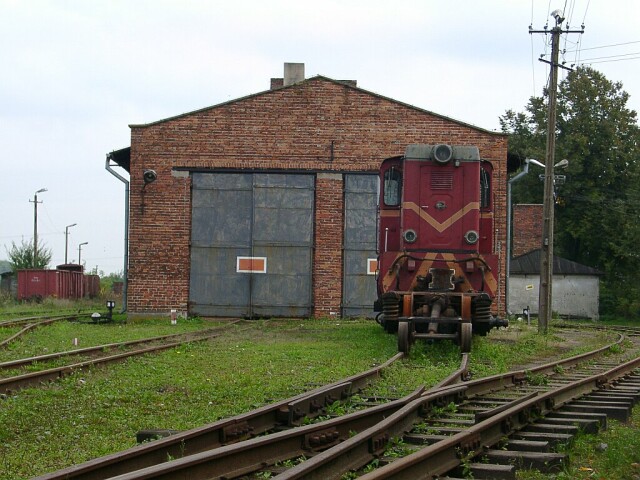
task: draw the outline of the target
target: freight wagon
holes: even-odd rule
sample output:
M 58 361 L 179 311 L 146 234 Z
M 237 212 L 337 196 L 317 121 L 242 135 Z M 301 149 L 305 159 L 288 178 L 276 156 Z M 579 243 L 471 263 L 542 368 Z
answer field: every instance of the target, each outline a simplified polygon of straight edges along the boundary
M 18 286 L 17 300 L 21 300 L 36 299 L 48 297 L 54 297 L 66 299 L 78 299 L 83 297 L 85 293 L 85 276 L 82 271 L 35 269 L 17 270 Z

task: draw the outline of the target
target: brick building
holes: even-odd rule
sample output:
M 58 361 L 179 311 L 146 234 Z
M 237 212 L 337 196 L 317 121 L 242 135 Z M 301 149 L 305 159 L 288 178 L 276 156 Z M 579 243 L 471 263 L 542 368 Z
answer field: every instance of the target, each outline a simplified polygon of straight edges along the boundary
M 338 81 L 322 76 L 305 79 L 303 64 L 285 64 L 285 79 L 272 79 L 270 90 L 144 125 L 131 125 L 131 147 L 107 156 L 130 173 L 129 231 L 127 303 L 129 315 L 167 314 L 172 309 L 207 316 L 343 316 L 368 314 L 375 299 L 375 282 L 366 262 L 375 255 L 376 172 L 384 158 L 403 154 L 407 143 L 478 145 L 481 157 L 494 163 L 496 250 L 504 250 L 506 234 L 506 176 L 507 136 L 483 129 L 358 88 L 355 81 Z M 502 257 L 501 286 L 497 309 L 504 311 L 504 261 Z M 145 184 L 144 171 L 150 172 Z
M 543 210 L 541 204 L 517 204 L 513 206 L 513 221 L 514 229 L 512 253 L 513 258 L 525 254 L 540 248 L 541 239 L 543 228 Z

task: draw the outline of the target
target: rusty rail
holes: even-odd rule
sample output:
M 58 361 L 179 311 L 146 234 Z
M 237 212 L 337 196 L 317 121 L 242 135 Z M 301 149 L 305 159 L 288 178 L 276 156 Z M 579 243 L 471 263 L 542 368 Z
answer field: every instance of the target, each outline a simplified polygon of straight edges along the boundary
M 461 368 L 428 392 L 416 392 L 402 399 L 324 422 L 257 438 L 255 436 L 269 431 L 279 423 L 294 426 L 302 416 L 311 415 L 320 406 L 359 387 L 402 354 L 397 355 L 385 364 L 372 370 L 275 404 L 206 426 L 110 455 L 36 478 L 42 480 L 70 478 L 115 478 L 122 480 L 149 478 L 230 478 L 264 468 L 277 462 L 311 454 L 312 458 L 278 475 L 282 479 L 307 478 L 340 478 L 345 472 L 362 467 L 382 454 L 391 438 L 401 435 L 433 408 L 501 389 L 508 390 L 523 383 L 531 373 L 546 375 L 590 360 L 610 349 L 611 345 L 588 353 L 532 368 L 456 384 L 467 375 L 467 359 L 463 358 Z M 608 382 L 632 368 L 637 368 L 638 358 L 623 367 L 617 367 L 570 383 L 566 386 L 547 392 L 529 393 L 487 413 L 476 415 L 476 424 L 415 454 L 369 474 L 362 478 L 431 478 L 414 472 L 419 469 L 444 473 L 478 451 L 498 436 L 498 440 L 537 414 L 544 413 Z M 414 469 L 413 462 L 422 465 Z
M 403 357 L 403 353 L 398 353 L 382 364 L 373 368 L 311 391 L 302 393 L 287 399 L 267 405 L 258 409 L 148 443 L 37 477 L 38 480 L 87 479 L 96 480 L 108 478 L 165 462 L 170 458 L 176 458 L 186 455 L 190 456 L 216 448 L 221 448 L 228 443 L 239 442 L 264 433 L 283 423 L 294 427 L 301 414 L 313 414 L 312 409 L 321 404 L 326 404 L 333 399 L 337 391 L 342 392 L 348 387 L 352 392 L 361 389 L 380 375 L 382 371 L 397 360 Z
M 565 386 L 531 398 L 470 427 L 466 430 L 399 460 L 365 475 L 359 478 L 363 480 L 394 479 L 429 479 L 437 475 L 441 475 L 461 464 L 463 458 L 469 458 L 482 453 L 485 446 L 494 445 L 507 435 L 528 425 L 534 416 L 546 415 L 555 409 L 587 393 L 597 390 L 606 384 L 640 367 L 640 357 L 605 372 L 593 375 Z M 400 416 L 401 412 L 395 414 Z
M 8 361 L 0 363 L 0 370 L 4 370 L 21 367 L 39 362 L 46 362 L 46 361 L 82 355 L 91 355 L 116 348 L 129 347 L 180 338 L 190 334 L 206 334 L 220 331 L 220 327 L 202 330 L 161 336 L 129 341 L 119 342 L 65 351 L 44 355 Z
M 416 399 L 405 398 L 390 407 L 385 404 L 381 421 L 370 427 L 356 423 L 354 419 L 376 414 L 372 409 L 292 431 L 279 433 L 217 448 L 117 476 L 117 480 L 187 478 L 233 478 L 279 462 L 312 453 L 312 458 L 276 476 L 281 479 L 312 478 L 322 479 L 339 478 L 347 471 L 359 468 L 383 453 L 389 440 L 409 430 L 414 423 L 421 421 L 425 412 L 436 406 L 442 406 L 454 401 L 458 404 L 462 396 L 475 395 L 482 391 L 493 392 L 497 381 L 504 387 L 521 384 L 526 376 L 525 370 L 426 392 Z M 594 388 L 592 383 L 601 383 L 602 373 L 593 375 L 592 382 L 581 380 L 542 396 L 536 395 L 515 402 L 502 412 L 495 411 L 495 415 L 479 423 L 480 427 L 471 428 L 468 435 L 463 432 L 436 444 L 423 450 L 427 459 L 436 458 L 421 469 L 436 469 L 441 474 L 461 463 L 461 452 L 469 456 L 500 433 L 499 439 L 508 433 L 509 420 L 501 421 L 507 415 L 516 415 L 533 405 L 540 411 L 545 410 L 537 404 L 542 400 L 544 406 L 551 408 Z M 400 464 L 396 467 L 389 467 L 369 475 L 381 475 L 373 478 L 385 478 L 395 468 L 400 472 L 405 468 Z M 559 362 L 566 364 L 589 360 L 594 352 Z M 412 468 L 408 474 L 400 473 L 397 478 L 431 478 L 426 476 L 416 476 Z M 551 363 L 537 368 L 541 371 L 550 368 Z M 396 408 L 395 414 L 387 408 Z M 481 435 L 490 426 L 489 433 Z
M 221 335 L 218 328 L 213 331 L 200 336 L 185 338 L 179 341 L 168 342 L 163 344 L 122 353 L 88 360 L 72 364 L 0 379 L 0 393 L 10 393 L 26 387 L 40 384 L 49 381 L 54 381 L 71 373 L 88 367 L 117 362 L 130 357 L 166 350 L 189 342 L 202 341 Z M 3 363 L 0 367 L 5 369 L 36 362 L 40 359 L 45 358 L 50 359 L 81 354 L 83 350 L 96 351 L 103 347 L 91 347 L 87 349 L 82 349 L 26 359 L 22 359 Z M 128 342 L 120 344 L 110 344 L 110 346 L 144 344 L 153 341 L 162 341 L 176 337 L 185 336 L 185 334 L 164 336 L 151 339 Z

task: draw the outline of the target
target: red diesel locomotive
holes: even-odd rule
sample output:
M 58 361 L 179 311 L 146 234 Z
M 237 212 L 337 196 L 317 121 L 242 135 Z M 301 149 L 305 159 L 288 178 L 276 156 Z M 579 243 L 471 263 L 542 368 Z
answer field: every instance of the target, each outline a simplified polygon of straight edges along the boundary
M 379 210 L 377 299 L 375 307 L 378 322 L 389 332 L 398 332 L 398 350 L 408 352 L 415 339 L 451 339 L 459 345 L 462 352 L 470 352 L 473 334 L 485 335 L 491 328 L 508 325 L 506 321 L 498 319 L 491 314 L 491 305 L 498 289 L 498 256 L 494 249 L 494 210 L 492 188 L 492 163 L 480 159 L 479 149 L 474 146 L 424 145 L 408 145 L 404 155 L 387 159 L 381 164 Z

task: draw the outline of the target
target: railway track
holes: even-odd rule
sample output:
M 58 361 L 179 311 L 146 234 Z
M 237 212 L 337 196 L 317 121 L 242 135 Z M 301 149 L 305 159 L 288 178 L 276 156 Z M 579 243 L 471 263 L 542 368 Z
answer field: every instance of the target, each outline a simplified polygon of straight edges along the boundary
M 607 415 L 625 419 L 640 393 L 640 360 L 636 338 L 632 360 L 613 353 L 620 342 L 576 357 L 486 378 L 458 383 L 467 377 L 464 365 L 445 382 L 429 390 L 419 389 L 407 396 L 322 422 L 299 426 L 304 418 L 322 410 L 322 406 L 356 387 L 353 379 L 336 383 L 279 403 L 198 429 L 150 443 L 37 478 L 41 480 L 69 478 L 115 478 L 122 480 L 157 478 L 221 478 L 338 479 L 351 472 L 368 480 L 380 478 L 427 478 L 473 472 L 474 478 L 482 478 L 483 472 L 512 479 L 516 465 L 559 469 L 565 460 L 563 456 L 549 451 L 549 441 L 567 441 L 580 424 L 584 429 L 595 429 L 605 424 Z M 490 462 L 477 462 L 478 455 Z
M 0 322 L 0 328 L 7 327 L 17 327 L 24 326 L 21 330 L 5 339 L 0 341 L 0 348 L 6 347 L 8 344 L 32 330 L 39 327 L 49 325 L 55 322 L 65 320 L 75 320 L 81 314 L 73 314 L 71 315 L 51 316 L 22 318 Z
M 115 343 L 84 348 L 4 362 L 0 363 L 0 394 L 8 394 L 29 386 L 36 386 L 46 382 L 53 381 L 75 371 L 81 370 L 89 367 L 117 362 L 135 356 L 166 350 L 189 342 L 202 341 L 219 336 L 226 326 L 193 332 L 155 337 L 139 340 Z M 80 361 L 34 371 L 25 372 L 25 368 L 44 365 L 48 362 L 63 362 L 77 357 L 83 357 Z
M 338 400 L 342 400 L 366 387 L 382 374 L 383 370 L 402 357 L 403 353 L 399 353 L 382 364 L 368 370 L 284 400 L 270 404 L 249 412 L 215 422 L 206 426 L 179 433 L 117 453 L 96 459 L 36 478 L 41 480 L 68 479 L 102 479 L 132 472 L 164 462 L 169 458 L 174 458 L 186 455 L 194 455 L 231 444 L 239 445 L 256 436 L 276 431 L 298 432 L 307 419 L 318 417 L 325 412 L 325 407 Z M 446 384 L 457 382 L 467 374 L 467 357 L 461 363 L 460 368 L 440 383 Z M 384 415 L 396 410 L 402 404 L 390 402 L 385 407 L 378 409 L 377 415 Z M 376 421 L 373 416 L 369 418 L 369 425 Z
M 50 323 L 50 321 L 67 320 L 74 320 L 82 316 L 88 317 L 94 312 L 87 311 L 85 312 L 74 312 L 51 316 L 53 315 L 46 315 L 22 317 L 20 318 L 7 319 L 0 321 L 0 328 L 5 327 L 11 327 L 32 324 L 40 324 L 44 322 L 44 324 Z

